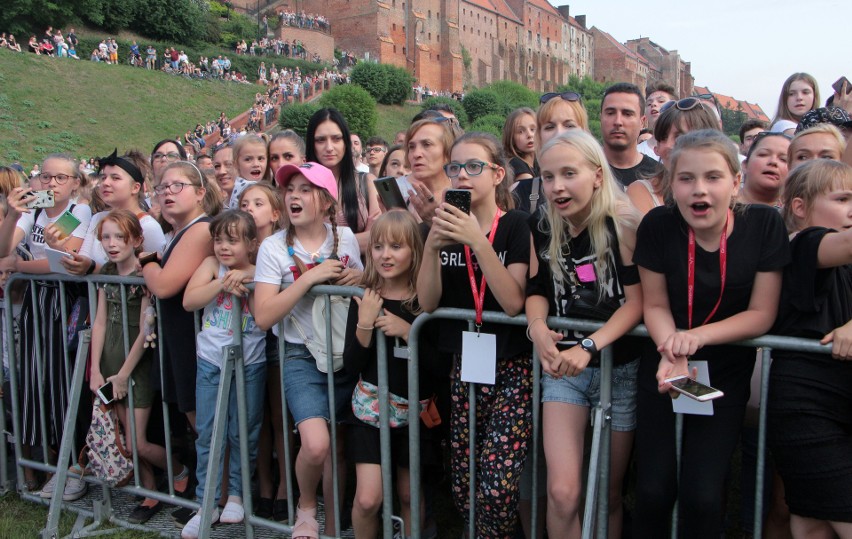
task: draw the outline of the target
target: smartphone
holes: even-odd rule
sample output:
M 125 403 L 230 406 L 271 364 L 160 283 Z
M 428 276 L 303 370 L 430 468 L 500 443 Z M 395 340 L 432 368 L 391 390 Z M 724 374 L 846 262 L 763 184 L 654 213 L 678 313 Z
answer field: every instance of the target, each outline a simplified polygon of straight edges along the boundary
M 471 199 L 471 191 L 464 189 L 449 189 L 445 191 L 444 197 L 444 201 L 449 204 L 456 207 L 465 213 L 470 215 Z
M 27 208 L 31 209 L 46 208 L 51 208 L 55 206 L 54 191 L 52 190 L 36 190 L 28 192 L 26 196 L 35 196 L 36 198 L 28 203 L 27 204 Z
M 151 252 L 139 258 L 139 262 L 140 266 L 144 267 L 148 263 L 154 262 L 158 263 L 158 252 Z
M 81 221 L 69 211 L 65 211 L 53 224 L 62 232 L 61 238 L 69 236 L 81 223 Z
M 844 82 L 846 83 L 847 93 L 852 93 L 852 85 L 849 81 L 845 76 L 841 76 L 832 86 L 832 87 L 839 96 L 841 93 Z
M 113 386 L 112 382 L 108 382 L 97 389 L 96 393 L 103 404 L 109 404 L 113 402 L 114 398 L 113 390 Z
M 705 402 L 722 397 L 725 394 L 719 390 L 701 383 L 694 379 L 686 375 L 683 375 L 667 379 L 664 382 L 670 383 L 675 391 L 698 401 Z
M 385 208 L 389 210 L 395 208 L 399 208 L 406 209 L 407 205 L 398 185 L 395 177 L 389 176 L 374 180 L 374 184 Z

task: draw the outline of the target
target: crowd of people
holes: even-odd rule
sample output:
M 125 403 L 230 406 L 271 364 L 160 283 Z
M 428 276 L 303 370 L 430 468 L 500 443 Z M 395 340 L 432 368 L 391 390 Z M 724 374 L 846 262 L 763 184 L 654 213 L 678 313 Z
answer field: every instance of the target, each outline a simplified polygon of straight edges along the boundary
M 377 391 L 379 381 L 376 339 L 385 339 L 394 475 L 407 537 L 416 510 L 428 537 L 436 537 L 435 484 L 447 460 L 451 497 L 465 520 L 473 481 L 476 537 L 508 538 L 529 527 L 531 416 L 540 405 L 546 473 L 545 523 L 549 537 L 578 537 L 581 525 L 584 435 L 601 390 L 600 350 L 610 348 L 613 358 L 609 500 L 609 536 L 619 538 L 625 525 L 624 477 L 634 461 L 632 537 L 666 536 L 673 506 L 678 503 L 678 537 L 717 538 L 724 534 L 726 490 L 730 463 L 743 429 L 757 351 L 730 344 L 769 333 L 822 340 L 832 354 L 774 351 L 768 403 L 768 439 L 775 466 L 771 514 L 770 537 L 852 537 L 852 436 L 852 362 L 852 165 L 852 95 L 845 85 L 821 108 L 816 80 L 799 72 L 784 83 L 774 123 L 744 125 L 738 146 L 723 134 L 717 105 L 698 96 L 681 97 L 666 83 L 609 85 L 600 103 L 602 144 L 588 133 L 588 113 L 580 94 L 544 93 L 537 111 L 524 107 L 508 115 L 501 141 L 485 133 L 464 133 L 448 106 L 422 111 L 391 145 L 377 136 L 363 143 L 336 109 L 321 109 L 310 118 L 305 139 L 288 129 L 269 137 L 247 134 L 190 159 L 179 140 L 162 140 L 147 157 L 136 151 L 100 158 L 96 175 L 85 177 L 73 157 L 51 154 L 25 187 L 19 175 L 0 168 L 0 189 L 5 195 L 0 237 L 3 272 L 48 273 L 45 247 L 66 251 L 65 267 L 71 274 L 139 275 L 160 303 L 163 385 L 138 325 L 124 337 L 116 285 L 102 285 L 92 335 L 90 390 L 112 381 L 122 423 L 128 424 L 127 381 L 131 379 L 142 485 L 156 489 L 156 471 L 166 468 L 166 451 L 146 430 L 151 410 L 160 398 L 178 407 L 195 438 L 196 470 L 176 459 L 173 490 L 201 500 L 208 481 L 216 482 L 213 522 L 236 523 L 245 519 L 235 401 L 227 408 L 228 475 L 206 476 L 216 397 L 232 316 L 241 316 L 250 465 L 257 478 L 256 515 L 287 520 L 287 481 L 296 485 L 294 538 L 316 538 L 319 487 L 327 515 L 347 504 L 333 496 L 328 462 L 333 451 L 354 465 L 355 488 L 350 517 L 357 537 L 377 537 L 382 497 Z M 18 349 L 24 445 L 57 445 L 68 400 L 60 315 L 77 305 L 75 290 L 38 287 L 38 301 L 11 289 L 20 308 Z M 328 283 L 363 286 L 363 297 L 349 303 L 342 360 L 329 366 L 317 351 L 309 288 Z M 408 340 L 414 317 L 443 306 L 475 310 L 477 331 L 467 332 L 467 321 L 440 320 L 424 329 L 418 357 L 422 424 L 408 425 Z M 696 376 L 723 395 L 693 411 L 674 391 L 674 378 Z M 410 507 L 408 428 L 421 428 L 422 507 Z M 285 399 L 301 443 L 292 468 L 284 461 L 285 422 L 280 399 Z M 548 317 L 585 318 L 604 323 L 597 331 L 556 331 Z M 527 315 L 527 328 L 482 322 L 483 310 Z M 126 299 L 130 320 L 141 320 L 149 297 L 137 286 Z M 27 489 L 46 498 L 56 495 L 54 479 L 42 485 L 34 469 L 25 469 Z M 129 517 L 140 524 L 160 510 L 165 502 L 145 498 Z M 198 537 L 201 515 L 177 510 L 184 538 Z M 53 189 L 55 205 L 42 211 L 27 210 L 36 190 Z M 71 473 L 62 496 L 68 501 L 85 493 L 85 483 Z M 334 391 L 339 447 L 331 448 L 329 390 Z M 533 399 L 533 349 L 542 363 L 540 403 Z M 378 192 L 375 177 L 391 178 L 402 200 Z M 685 411 L 681 457 L 675 454 L 675 416 Z M 39 387 L 46 387 L 47 431 L 38 419 Z M 66 234 L 54 222 L 69 211 L 80 223 Z M 625 335 L 644 321 L 650 340 Z M 203 311 L 201 329 L 194 341 L 194 311 Z M 336 535 L 334 519 L 325 518 L 324 535 Z M 475 431 L 468 422 L 471 399 L 476 402 Z M 654 135 L 638 144 L 643 127 Z
M 290 11 L 282 9 L 278 11 L 278 19 L 280 25 L 294 27 L 312 29 L 317 29 L 326 32 L 330 32 L 330 24 L 327 18 L 322 15 L 312 14 L 306 14 L 304 10 L 297 12 Z

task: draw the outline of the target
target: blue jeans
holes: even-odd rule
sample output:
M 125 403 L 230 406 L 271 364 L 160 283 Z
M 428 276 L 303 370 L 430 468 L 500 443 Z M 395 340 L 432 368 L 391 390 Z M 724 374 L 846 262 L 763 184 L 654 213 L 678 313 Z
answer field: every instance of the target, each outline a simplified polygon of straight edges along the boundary
M 217 396 L 221 371 L 219 367 L 199 358 L 197 365 L 196 388 L 196 425 L 198 436 L 196 443 L 198 485 L 196 489 L 196 499 L 202 500 L 207 477 L 207 469 L 211 447 Z M 245 366 L 245 388 L 247 416 L 249 459 L 250 469 L 254 468 L 262 418 L 266 384 L 266 361 Z M 236 374 L 234 374 L 231 384 L 226 423 L 227 439 L 230 450 L 228 488 L 228 494 L 243 497 L 236 388 Z M 220 455 L 216 480 L 216 500 L 221 496 L 221 477 L 225 454 L 224 449 Z

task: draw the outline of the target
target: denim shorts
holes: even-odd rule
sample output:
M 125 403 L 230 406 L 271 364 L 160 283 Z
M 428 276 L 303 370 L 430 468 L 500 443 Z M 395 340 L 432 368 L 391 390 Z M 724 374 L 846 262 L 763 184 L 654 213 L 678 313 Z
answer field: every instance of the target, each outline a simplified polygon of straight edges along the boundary
M 307 419 L 322 418 L 329 422 L 330 420 L 327 374 L 319 371 L 314 358 L 303 344 L 286 342 L 283 371 L 284 393 L 289 410 L 293 416 L 296 425 Z M 351 399 L 356 381 L 340 371 L 334 374 L 334 389 L 336 416 L 338 423 L 344 419 L 346 409 L 351 406 Z
M 591 408 L 600 402 L 600 379 L 601 371 L 599 367 L 587 367 L 578 376 L 555 378 L 546 374 L 542 374 L 542 401 L 572 404 Z M 612 418 L 611 427 L 613 431 L 631 431 L 636 429 L 637 379 L 639 360 L 637 359 L 629 363 L 613 367 L 612 380 Z

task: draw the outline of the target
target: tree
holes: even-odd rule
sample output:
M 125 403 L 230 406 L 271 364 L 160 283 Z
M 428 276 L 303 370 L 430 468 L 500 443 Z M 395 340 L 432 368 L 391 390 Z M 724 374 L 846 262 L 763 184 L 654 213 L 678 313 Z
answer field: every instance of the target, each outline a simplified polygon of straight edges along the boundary
M 292 104 L 285 104 L 281 106 L 278 124 L 283 129 L 291 129 L 305 139 L 308 124 L 311 117 L 320 107 L 312 103 L 296 103 Z
M 486 88 L 482 89 L 473 90 L 467 93 L 462 101 L 462 104 L 470 122 L 475 123 L 478 118 L 494 114 L 505 114 L 504 108 L 501 104 L 498 94 Z
M 375 135 L 377 121 L 376 100 L 363 88 L 354 84 L 345 84 L 333 88 L 322 95 L 319 101 L 321 107 L 335 108 L 344 116 L 351 132 L 358 133 L 363 139 Z
M 370 62 L 360 62 L 351 70 L 351 81 L 365 90 L 377 101 L 381 101 L 384 97 L 388 89 L 388 81 L 384 70 L 381 64 Z

